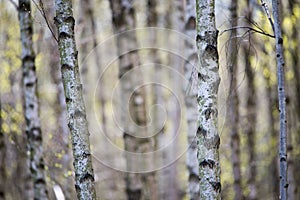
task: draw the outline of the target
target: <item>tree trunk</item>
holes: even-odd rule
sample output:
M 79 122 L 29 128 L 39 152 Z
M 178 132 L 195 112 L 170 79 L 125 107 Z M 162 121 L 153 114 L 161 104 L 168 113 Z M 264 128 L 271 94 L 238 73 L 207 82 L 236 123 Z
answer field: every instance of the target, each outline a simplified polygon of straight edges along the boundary
M 198 65 L 198 95 L 197 100 L 199 113 L 198 114 L 198 126 L 196 134 L 197 138 L 197 145 L 198 151 L 197 156 L 199 164 L 199 173 L 200 199 L 204 200 L 207 199 L 221 199 L 221 194 L 220 169 L 219 152 L 220 138 L 218 132 L 218 127 L 217 120 L 218 116 L 217 101 L 218 89 L 220 81 L 219 75 L 217 42 L 218 34 L 215 23 L 215 4 L 214 0 L 203 1 L 197 0 L 196 3 L 196 13 L 197 35 L 196 39 L 198 51 L 198 56 L 199 60 Z
M 5 138 L 4 133 L 2 127 L 3 122 L 2 117 L 2 99 L 0 98 L 0 178 L 1 182 L 0 183 L 0 200 L 5 200 L 5 193 L 6 177 L 5 162 L 6 153 Z M 0 96 L 1 98 L 1 90 L 0 92 Z
M 285 64 L 283 52 L 283 41 L 280 21 L 279 14 L 279 0 L 272 0 L 273 13 L 274 23 L 274 31 L 276 42 L 275 48 L 276 46 L 277 69 L 278 93 L 279 107 L 280 124 L 279 145 L 279 156 L 280 168 L 279 172 L 280 182 L 280 193 L 279 200 L 287 200 L 287 190 L 288 186 L 287 179 L 287 133 L 286 129 L 287 125 L 286 112 L 286 98 L 285 93 L 284 66 Z
M 61 64 L 62 78 L 64 87 L 66 104 L 67 105 L 68 125 L 70 130 L 73 150 L 75 177 L 75 186 L 78 199 L 96 199 L 96 194 L 94 186 L 94 174 L 92 164 L 92 157 L 90 148 L 88 124 L 86 118 L 86 114 L 84 102 L 82 95 L 82 86 L 80 80 L 78 61 L 74 32 L 75 19 L 73 18 L 72 7 L 72 2 L 68 0 L 56 0 L 56 14 L 55 21 L 58 31 L 58 36 Z
M 244 52 L 245 60 L 245 67 L 247 86 L 246 114 L 246 123 L 244 126 L 244 133 L 247 137 L 247 144 L 249 155 L 248 162 L 249 170 L 247 184 L 249 189 L 249 193 L 247 197 L 248 200 L 257 200 L 257 192 L 256 177 L 257 173 L 256 162 L 256 155 L 255 151 L 256 145 L 256 117 L 257 119 L 256 112 L 257 114 L 256 107 L 256 97 L 255 80 L 255 75 L 252 68 L 251 61 L 250 63 L 252 52 L 249 44 L 245 44 L 243 48 Z M 252 22 L 252 7 L 249 0 L 247 0 L 247 18 Z M 250 34 L 249 36 L 249 42 L 250 40 Z
M 243 199 L 241 182 L 240 146 L 239 123 L 239 102 L 237 88 L 237 58 L 238 52 L 237 37 L 236 39 L 237 33 L 236 28 L 231 31 L 230 37 L 228 43 L 227 62 L 227 66 L 229 78 L 229 91 L 227 103 L 227 116 L 226 118 L 227 122 L 227 126 L 229 130 L 231 136 L 231 140 L 230 142 L 232 150 L 231 154 L 233 174 L 234 183 L 233 185 L 235 193 L 234 200 L 239 200 Z M 237 0 L 232 0 L 230 10 L 231 20 L 231 27 L 237 27 L 237 6 L 238 8 Z
M 67 123 L 66 105 L 64 91 L 60 69 L 59 51 L 57 46 L 57 42 L 51 34 L 46 40 L 47 48 L 48 61 L 48 65 L 51 76 L 50 78 L 56 89 L 56 98 L 54 102 L 53 109 L 55 114 L 57 127 L 55 127 L 53 138 L 54 142 L 56 142 L 53 147 L 55 150 L 54 161 L 51 160 L 51 164 L 58 163 L 61 165 L 61 170 L 49 170 L 53 177 L 52 177 L 61 187 L 63 191 L 64 195 L 66 199 L 73 199 L 76 197 L 74 185 L 74 180 L 71 172 L 73 172 L 71 151 L 70 146 L 70 135 Z M 50 2 L 52 3 L 44 7 L 45 15 L 49 18 L 53 18 L 55 14 L 54 6 L 54 2 Z M 52 30 L 55 30 L 55 26 L 52 20 L 48 22 Z
M 170 104 L 174 106 L 170 110 L 170 118 L 172 125 L 170 128 L 171 138 L 176 138 L 180 129 L 180 122 L 181 110 L 180 106 L 178 102 L 182 102 L 181 96 L 182 92 L 181 87 L 177 86 L 184 84 L 181 80 L 182 70 L 184 63 L 181 57 L 177 55 L 170 54 L 169 59 L 169 65 L 173 72 L 169 74 L 170 80 L 173 87 L 171 87 L 173 95 L 170 98 Z M 174 1 L 170 1 L 170 7 L 171 15 L 170 24 L 170 28 L 180 32 L 184 31 L 183 26 L 184 28 L 184 12 L 183 14 L 184 0 L 176 0 Z M 169 198 L 175 200 L 180 199 L 180 193 L 178 181 L 177 182 L 178 176 L 178 162 L 174 162 L 173 164 L 168 167 L 168 173 L 167 180 L 168 188 L 166 194 Z M 176 154 L 179 150 L 178 140 L 175 139 L 172 144 L 172 147 L 166 156 L 168 161 L 176 160 Z M 175 43 L 172 38 L 168 38 L 168 41 L 172 41 L 172 48 L 176 50 L 176 52 L 181 52 L 183 55 L 184 40 L 177 39 Z
M 192 43 L 192 39 L 196 38 L 196 12 L 195 10 L 196 2 L 192 0 L 187 0 L 185 7 L 185 33 L 191 38 L 185 41 L 186 57 L 188 59 L 185 63 L 184 69 L 185 73 L 185 79 L 188 80 L 187 85 L 184 85 L 185 100 L 186 108 L 186 112 L 188 128 L 188 134 L 187 132 L 188 141 L 187 160 L 186 162 L 189 175 L 188 182 L 188 189 L 189 199 L 194 200 L 199 199 L 199 176 L 197 154 L 196 132 L 197 128 L 197 90 L 194 89 L 194 84 L 197 84 L 196 80 L 197 80 L 196 66 L 198 61 L 196 45 Z
M 163 113 L 156 106 L 153 115 L 154 115 L 153 122 L 153 127 L 149 130 L 151 135 L 155 134 L 154 139 L 154 145 L 153 150 L 155 151 L 159 149 L 159 144 L 163 138 L 164 129 L 164 125 L 162 126 L 163 117 Z M 161 62 L 156 48 L 152 48 L 150 53 L 148 57 L 150 63 L 154 65 L 154 69 L 153 78 L 155 83 L 160 83 L 162 80 L 162 67 L 160 66 Z M 147 0 L 147 27 L 157 27 L 158 25 L 157 4 L 157 0 Z M 155 177 L 154 182 L 155 180 L 154 186 L 155 188 L 153 196 L 153 199 L 159 199 L 163 198 L 165 192 L 164 188 L 165 186 L 163 178 L 158 174 L 160 173 L 153 172 Z M 153 86 L 153 105 L 164 105 L 163 99 L 162 86 L 157 84 Z M 150 44 L 157 44 L 157 39 L 158 35 L 157 35 L 156 31 L 149 31 L 149 38 Z M 157 182 L 160 183 L 159 187 Z M 161 159 L 160 157 L 155 159 Z M 158 181 L 158 176 L 160 177 Z M 160 161 L 163 162 L 163 160 Z
M 72 161 L 69 143 L 69 130 L 67 126 L 66 105 L 64 91 L 61 76 L 59 69 L 59 53 L 56 45 L 53 40 L 49 40 L 49 46 L 52 53 L 49 59 L 49 66 L 51 66 L 51 77 L 57 89 L 56 99 L 54 108 L 55 110 L 56 118 L 58 127 L 56 128 L 57 132 L 54 137 L 56 137 L 59 142 L 59 148 L 55 151 L 60 152 L 64 152 L 60 161 L 59 161 L 62 165 L 62 171 L 59 172 L 63 179 L 59 179 L 59 182 L 64 192 L 66 199 L 72 199 L 73 194 L 75 194 L 75 191 L 73 187 L 74 183 L 73 177 L 70 174 L 71 171 L 73 171 L 73 167 L 71 165 Z
M 249 155 L 248 161 L 249 169 L 249 173 L 247 183 L 249 189 L 249 193 L 246 199 L 253 200 L 257 200 L 257 192 L 256 177 L 257 173 L 256 162 L 256 155 L 255 151 L 256 145 L 255 146 L 256 140 L 256 117 L 257 119 L 256 112 L 257 114 L 256 107 L 256 97 L 255 80 L 255 75 L 250 61 L 251 59 L 252 52 L 249 44 L 247 44 L 243 47 L 245 59 L 245 68 L 247 85 L 248 91 L 247 90 L 246 111 L 246 122 L 244 132 L 247 137 L 247 144 Z M 247 16 L 248 20 L 252 21 L 252 7 L 249 0 L 247 0 Z M 249 42 L 251 36 L 249 34 Z
M 154 161 L 147 157 L 146 159 L 140 156 L 136 159 L 128 152 L 141 153 L 153 152 L 152 138 L 148 138 L 146 126 L 147 124 L 145 102 L 146 100 L 144 88 L 137 88 L 142 85 L 142 75 L 139 69 L 140 62 L 136 48 L 137 48 L 137 39 L 135 34 L 131 32 L 124 32 L 135 28 L 135 10 L 132 5 L 132 1 L 124 0 L 110 0 L 110 4 L 112 12 L 112 18 L 114 33 L 117 34 L 123 32 L 123 33 L 117 36 L 116 40 L 119 58 L 119 77 L 121 88 L 121 98 L 122 102 L 128 102 L 129 105 L 126 104 L 121 106 L 120 116 L 123 130 L 127 170 L 126 179 L 126 186 L 127 198 L 132 200 L 144 198 L 147 199 L 154 199 L 158 198 L 154 196 L 156 192 L 155 183 L 155 177 L 153 172 L 140 174 L 135 173 L 140 168 L 146 165 L 151 165 Z
M 298 35 L 299 37 L 298 31 L 299 19 L 298 14 L 295 10 L 295 6 L 298 2 L 295 0 L 289 0 L 289 11 L 291 15 L 290 18 L 297 19 L 295 23 L 292 27 L 291 39 L 291 44 L 289 47 L 289 51 L 292 57 L 291 62 L 292 60 L 292 69 L 295 77 L 293 78 L 294 84 L 294 91 L 292 97 L 294 104 L 293 113 L 289 114 L 295 118 L 294 123 L 290 123 L 293 127 L 293 133 L 295 134 L 290 134 L 292 138 L 293 138 L 295 142 L 290 142 L 291 146 L 292 145 L 297 148 L 293 148 L 294 150 L 298 148 L 297 147 L 300 143 L 300 137 L 298 133 L 300 132 L 300 81 L 299 58 L 299 45 L 291 45 L 293 44 L 298 44 L 299 42 Z M 293 172 L 293 177 L 295 182 L 294 187 L 295 185 L 295 192 L 294 190 L 295 199 L 300 199 L 300 174 L 298 171 L 300 168 L 300 155 L 298 151 L 294 151 L 293 156 L 290 160 L 294 163 L 292 168 Z
M 21 37 L 22 49 L 22 53 L 21 60 L 22 58 L 23 79 L 24 115 L 26 122 L 26 134 L 27 138 L 28 150 L 30 153 L 30 168 L 34 184 L 34 199 L 48 199 L 48 194 L 46 185 L 45 172 L 45 165 L 43 159 L 43 151 L 42 136 L 39 115 L 39 109 L 37 93 L 37 79 L 35 71 L 35 54 L 33 50 L 33 44 L 32 40 L 33 28 L 32 24 L 31 11 L 30 0 L 19 0 L 19 16 Z

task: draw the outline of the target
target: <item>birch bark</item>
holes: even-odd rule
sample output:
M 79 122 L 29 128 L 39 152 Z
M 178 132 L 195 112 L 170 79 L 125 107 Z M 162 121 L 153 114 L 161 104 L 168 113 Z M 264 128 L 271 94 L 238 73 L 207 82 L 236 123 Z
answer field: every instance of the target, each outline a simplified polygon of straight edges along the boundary
M 19 0 L 19 14 L 20 32 L 22 47 L 22 53 L 21 57 L 22 61 L 22 67 L 23 75 L 22 79 L 23 83 L 23 95 L 24 101 L 23 106 L 24 112 L 24 116 L 26 123 L 26 131 L 27 148 L 30 153 L 30 170 L 32 175 L 34 190 L 34 198 L 43 200 L 44 199 L 48 199 L 48 193 L 46 184 L 45 171 L 45 164 L 43 158 L 43 148 L 41 127 L 39 115 L 39 108 L 37 92 L 37 81 L 35 63 L 35 54 L 33 48 L 33 43 L 32 39 L 33 31 L 30 0 Z
M 197 149 L 198 151 L 197 156 L 199 164 L 199 173 L 200 199 L 204 200 L 208 199 L 212 200 L 221 198 L 220 168 L 219 153 L 220 138 L 218 132 L 218 128 L 217 119 L 218 115 L 217 102 L 217 97 L 220 80 L 219 74 L 217 42 L 218 34 L 215 23 L 215 0 L 208 0 L 206 1 L 196 0 L 196 26 L 197 33 L 196 40 L 198 51 L 198 58 L 199 60 L 197 68 L 198 72 L 198 93 L 197 97 L 198 111 L 197 132 L 196 130 L 197 142 Z
M 279 172 L 280 182 L 280 194 L 279 199 L 283 200 L 287 200 L 287 190 L 288 186 L 287 179 L 287 133 L 286 126 L 287 128 L 286 107 L 285 84 L 285 79 L 284 68 L 285 64 L 283 50 L 283 42 L 282 33 L 279 14 L 279 0 L 272 0 L 273 13 L 274 23 L 274 31 L 276 42 L 276 46 L 275 44 L 276 49 L 277 69 L 278 92 L 279 108 L 280 125 L 279 142 L 279 156 L 280 168 Z
M 96 199 L 96 194 L 94 186 L 94 175 L 92 165 L 92 158 L 90 148 L 88 124 L 86 118 L 86 114 L 84 102 L 82 95 L 82 86 L 80 81 L 77 52 L 74 34 L 75 19 L 73 18 L 72 3 L 70 0 L 56 0 L 56 14 L 55 21 L 58 31 L 58 35 L 61 64 L 62 78 L 64 87 L 66 104 L 67 106 L 68 124 L 71 135 L 74 163 L 73 162 L 75 173 L 75 186 L 78 199 Z

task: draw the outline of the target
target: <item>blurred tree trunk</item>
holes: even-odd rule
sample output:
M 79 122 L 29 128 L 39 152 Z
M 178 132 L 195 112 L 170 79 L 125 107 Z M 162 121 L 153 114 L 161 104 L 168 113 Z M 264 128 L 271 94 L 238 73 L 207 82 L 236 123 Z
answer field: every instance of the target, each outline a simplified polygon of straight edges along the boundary
M 218 119 L 217 101 L 218 89 L 220 81 L 219 75 L 217 42 L 218 34 L 215 23 L 215 0 L 210 0 L 206 1 L 196 0 L 196 13 L 197 35 L 196 39 L 198 51 L 198 56 L 199 60 L 197 69 L 198 75 L 198 95 L 197 100 L 199 113 L 198 114 L 198 126 L 196 134 L 197 138 L 197 145 L 198 151 L 197 155 L 199 164 L 199 173 L 200 199 L 204 200 L 207 199 L 221 199 L 221 193 L 220 170 L 219 151 L 220 139 L 218 131 L 217 117 Z
M 295 192 L 294 190 L 295 199 L 300 199 L 300 174 L 298 171 L 300 168 L 300 153 L 296 150 L 298 145 L 300 144 L 300 134 L 299 136 L 300 128 L 300 81 L 299 58 L 299 45 L 291 45 L 294 44 L 299 44 L 299 35 L 298 31 L 299 27 L 299 18 L 298 14 L 296 10 L 296 6 L 298 2 L 297 0 L 288 0 L 288 6 L 289 12 L 291 19 L 296 19 L 295 24 L 292 25 L 291 42 L 293 42 L 289 46 L 289 51 L 291 54 L 292 59 L 291 60 L 292 68 L 294 75 L 294 93 L 292 97 L 294 103 L 293 110 L 293 118 L 295 118 L 294 123 L 290 123 L 293 127 L 293 133 L 292 137 L 294 141 L 290 143 L 294 146 L 293 157 L 290 159 L 293 163 L 292 169 L 293 171 L 293 177 L 295 182 L 294 187 L 295 185 Z
M 243 48 L 245 59 L 245 68 L 247 85 L 246 116 L 246 123 L 244 126 L 244 133 L 247 137 L 247 141 L 248 153 L 249 156 L 248 161 L 249 170 L 247 184 L 249 189 L 249 193 L 247 197 L 248 200 L 257 200 L 257 192 L 256 177 L 257 173 L 256 162 L 256 124 L 256 120 L 257 116 L 256 115 L 257 111 L 256 104 L 256 98 L 255 78 L 255 74 L 252 68 L 251 61 L 252 54 L 251 47 L 249 43 L 246 44 L 244 44 Z M 246 16 L 249 21 L 252 21 L 252 6 L 249 0 L 247 0 Z M 252 41 L 251 35 L 250 34 L 248 42 Z
M 161 83 L 162 79 L 162 73 L 161 61 L 156 48 L 151 48 L 149 56 L 148 54 L 149 61 L 154 67 L 154 71 L 153 75 L 154 82 L 158 84 L 156 85 L 153 86 L 153 106 L 155 104 L 153 116 L 154 114 L 153 122 L 149 134 L 154 135 L 155 133 L 154 140 L 154 152 L 160 148 L 160 144 L 163 140 L 164 128 L 164 124 L 161 123 L 165 120 L 163 118 L 163 114 L 157 105 L 164 105 L 163 99 L 162 86 L 157 83 Z M 147 0 L 147 27 L 158 27 L 157 0 Z M 154 195 L 156 199 L 164 198 L 164 194 L 166 190 L 166 185 L 164 181 L 163 175 L 160 175 L 160 173 L 153 172 L 155 177 L 155 191 Z M 150 43 L 155 45 L 159 42 L 157 40 L 158 36 L 155 31 L 149 31 L 149 37 Z M 155 158 L 161 160 L 158 162 L 164 162 L 162 158 Z
M 31 170 L 34 187 L 34 199 L 48 199 L 48 193 L 46 184 L 45 171 L 45 166 L 43 158 L 43 149 L 42 136 L 39 115 L 39 109 L 37 93 L 37 79 L 35 71 L 35 54 L 33 50 L 33 44 L 32 40 L 33 28 L 32 24 L 31 11 L 30 0 L 19 0 L 19 14 L 20 28 L 22 48 L 22 53 L 21 58 L 22 60 L 23 78 L 24 115 L 26 122 L 26 130 L 28 149 L 30 153 L 30 170 Z
M 188 179 L 189 183 L 188 187 L 189 199 L 194 200 L 199 199 L 199 175 L 197 155 L 196 131 L 197 129 L 197 91 L 194 87 L 197 83 L 197 79 L 196 66 L 198 61 L 196 45 L 190 42 L 196 38 L 196 9 L 195 11 L 196 3 L 194 0 L 186 0 L 185 9 L 185 32 L 190 38 L 185 41 L 185 48 L 187 61 L 185 61 L 184 72 L 185 70 L 185 79 L 188 80 L 187 85 L 184 85 L 184 89 L 186 109 L 186 115 L 188 126 L 188 134 L 187 132 L 188 142 L 187 159 L 186 163 L 189 174 L 189 178 Z
M 92 81 L 88 81 L 88 72 L 89 70 L 86 62 L 84 62 L 90 52 L 93 51 L 95 65 L 97 66 L 96 72 L 93 73 L 98 75 L 102 71 L 101 66 L 99 49 L 97 47 L 98 44 L 97 39 L 97 31 L 96 22 L 94 16 L 93 4 L 92 4 L 91 0 L 81 0 L 80 3 L 81 17 L 79 23 L 80 29 L 82 30 L 81 35 L 81 60 L 82 64 L 81 69 L 81 76 L 85 81 L 82 83 L 89 83 Z M 100 87 L 98 87 L 97 96 L 99 100 L 100 104 L 101 112 L 101 123 L 103 134 L 107 134 L 106 120 L 105 107 L 105 100 L 103 92 L 103 81 L 101 78 L 99 83 Z M 85 92 L 87 92 L 88 86 L 87 84 L 84 88 Z M 94 101 L 94 97 L 91 96 L 89 99 Z M 89 48 L 90 41 L 92 37 L 91 45 Z
M 5 161 L 6 153 L 5 138 L 4 133 L 2 127 L 3 122 L 2 117 L 2 100 L 0 97 L 0 181 L 0 200 L 5 200 L 5 185 L 7 184 L 6 181 L 6 174 Z M 0 90 L 0 94 L 1 96 L 1 92 Z
M 94 186 L 94 174 L 92 164 L 92 157 L 90 148 L 88 124 L 86 118 L 86 114 L 84 102 L 82 95 L 82 86 L 80 80 L 77 52 L 74 33 L 75 20 L 73 17 L 72 6 L 72 2 L 67 0 L 56 0 L 56 14 L 55 21 L 58 31 L 58 42 L 60 54 L 62 77 L 65 94 L 65 99 L 67 107 L 68 123 L 71 135 L 72 144 L 74 161 L 75 179 L 75 186 L 78 199 L 96 199 L 96 194 Z
M 230 133 L 231 137 L 230 146 L 231 144 L 231 154 L 233 174 L 234 183 L 233 185 L 235 193 L 234 200 L 239 200 L 243 199 L 243 196 L 241 184 L 241 175 L 240 146 L 239 123 L 239 105 L 237 81 L 237 57 L 238 53 L 237 38 L 237 31 L 238 30 L 234 29 L 230 32 L 230 36 L 228 41 L 227 54 L 227 66 L 229 78 L 229 92 L 227 102 L 227 112 L 226 123 Z M 230 15 L 231 27 L 237 27 L 237 6 L 238 8 L 237 0 L 232 0 L 230 6 L 231 4 L 230 11 Z
M 137 48 L 137 39 L 135 33 L 124 32 L 135 28 L 135 10 L 132 5 L 132 1 L 124 0 L 110 0 L 110 5 L 112 12 L 113 29 L 115 34 L 123 32 L 122 34 L 118 35 L 116 40 L 119 58 L 119 77 L 121 88 L 121 100 L 127 102 L 129 103 L 121 106 L 120 115 L 122 123 L 123 129 L 127 171 L 126 178 L 126 190 L 128 199 L 157 199 L 156 194 L 156 189 L 155 176 L 153 172 L 140 174 L 134 172 L 145 165 L 151 165 L 154 161 L 147 158 L 147 160 L 141 157 L 136 160 L 129 152 L 141 153 L 152 152 L 154 147 L 152 143 L 152 138 L 148 138 L 146 126 L 147 124 L 145 102 L 146 100 L 144 88 L 138 88 L 142 83 L 142 75 L 139 69 L 140 62 L 136 48 Z
M 169 65 L 172 70 L 169 74 L 170 81 L 172 86 L 172 95 L 170 99 L 170 105 L 172 105 L 170 112 L 170 117 L 172 125 L 170 128 L 171 134 L 171 139 L 173 139 L 171 151 L 166 155 L 168 161 L 172 161 L 176 160 L 176 154 L 179 150 L 178 141 L 176 138 L 180 130 L 181 116 L 181 111 L 180 104 L 177 102 L 182 102 L 181 97 L 182 92 L 181 87 L 178 87 L 178 85 L 182 85 L 183 83 L 180 75 L 182 75 L 182 70 L 184 63 L 182 58 L 178 55 L 170 54 L 169 59 Z M 184 31 L 184 15 L 183 11 L 184 7 L 184 0 L 176 0 L 174 1 L 170 1 L 170 28 L 177 31 L 182 32 Z M 180 196 L 179 185 L 177 180 L 178 178 L 178 162 L 173 162 L 168 168 L 167 182 L 168 188 L 166 192 L 166 196 L 171 199 L 176 200 L 181 198 Z M 168 38 L 167 41 L 172 41 L 166 45 L 171 45 L 173 49 L 183 54 L 184 41 L 180 38 L 174 38 Z

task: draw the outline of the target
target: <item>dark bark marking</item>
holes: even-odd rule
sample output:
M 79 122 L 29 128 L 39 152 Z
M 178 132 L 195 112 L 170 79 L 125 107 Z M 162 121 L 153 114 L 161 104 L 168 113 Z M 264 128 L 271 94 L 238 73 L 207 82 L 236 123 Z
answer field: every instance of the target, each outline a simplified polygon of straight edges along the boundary
M 59 39 L 63 39 L 71 37 L 71 35 L 66 32 L 60 32 L 59 35 Z
M 204 129 L 202 128 L 204 127 L 199 126 L 196 133 L 197 135 L 198 136 L 203 135 L 203 137 L 206 137 L 207 133 L 208 132 Z
M 213 160 L 207 159 L 209 160 L 203 160 L 199 165 L 204 168 L 204 167 L 208 166 L 211 170 L 212 169 L 215 167 L 215 162 Z
M 79 118 L 85 118 L 86 116 L 84 112 L 78 109 L 76 111 L 75 109 L 74 116 L 74 117 Z
M 122 78 L 123 75 L 131 69 L 133 68 L 133 64 L 131 63 L 123 67 L 119 70 L 119 78 Z
M 193 173 L 189 175 L 189 181 L 190 183 L 193 179 L 194 181 L 192 182 L 196 182 L 200 181 L 199 176 Z
M 193 16 L 189 17 L 189 18 L 185 26 L 185 29 L 188 30 L 195 30 L 196 26 L 196 20 L 194 16 Z
M 220 143 L 220 139 L 219 135 L 217 135 L 217 139 L 215 144 L 215 148 L 218 149 L 219 149 Z
M 282 38 L 278 38 L 278 44 L 283 44 L 283 39 Z
M 84 182 L 86 180 L 90 180 L 94 181 L 94 179 L 93 175 L 89 173 L 85 173 L 79 180 L 80 183 Z
M 35 56 L 31 55 L 25 55 L 22 59 L 22 60 L 25 64 L 25 62 L 30 62 L 34 63 Z
M 208 120 L 213 112 L 214 111 L 210 108 L 209 108 L 207 109 L 206 109 L 204 113 L 205 115 L 205 119 Z
M 68 70 L 73 70 L 73 67 L 71 65 L 67 64 L 62 64 L 62 67 L 61 68 L 63 71 Z
M 128 200 L 134 200 L 141 199 L 142 193 L 141 189 L 131 190 L 132 189 L 127 189 L 126 192 L 128 196 Z
M 210 182 L 210 183 L 215 191 L 219 193 L 221 192 L 221 183 L 219 182 Z
M 206 46 L 205 51 L 209 54 L 213 56 L 213 57 L 218 59 L 218 54 L 217 47 L 213 45 L 210 45 L 210 44 Z
M 27 82 L 25 85 L 25 87 L 33 87 L 35 84 L 35 82 Z
M 29 1 L 27 2 L 23 2 L 19 5 L 19 9 L 22 13 L 22 11 L 25 12 L 29 11 L 30 9 L 30 5 Z
M 200 42 L 202 40 L 200 39 L 204 39 L 198 34 L 196 37 L 196 42 Z
M 281 157 L 280 160 L 280 162 L 286 162 L 286 158 L 285 157 Z
M 41 141 L 42 139 L 41 128 L 39 127 L 33 127 L 32 129 L 31 127 L 29 134 L 30 134 L 29 137 L 34 140 L 37 141 Z
M 35 184 L 45 184 L 46 183 L 44 179 L 40 178 L 35 180 Z
M 66 98 L 66 102 L 67 104 L 72 102 L 72 99 L 67 97 Z
M 65 20 L 66 23 L 71 23 L 72 26 L 71 29 L 74 30 L 75 20 L 72 16 L 68 16 Z

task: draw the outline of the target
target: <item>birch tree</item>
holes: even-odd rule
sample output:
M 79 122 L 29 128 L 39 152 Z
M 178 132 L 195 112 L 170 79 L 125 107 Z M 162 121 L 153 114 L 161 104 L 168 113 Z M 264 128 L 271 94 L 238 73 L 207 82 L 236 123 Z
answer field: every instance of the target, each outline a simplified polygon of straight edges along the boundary
M 185 99 L 186 109 L 186 115 L 188 126 L 188 132 L 187 134 L 189 147 L 187 151 L 187 167 L 189 175 L 188 182 L 189 180 L 188 190 L 190 200 L 191 199 L 199 199 L 199 175 L 197 155 L 196 133 L 197 127 L 197 91 L 193 88 L 195 83 L 191 84 L 194 80 L 197 80 L 197 73 L 194 72 L 196 71 L 194 68 L 198 62 L 197 55 L 197 50 L 195 44 L 190 42 L 194 40 L 189 39 L 185 41 L 185 51 L 187 60 L 184 67 L 185 79 L 190 81 L 188 83 L 191 87 L 184 86 Z M 189 37 L 194 39 L 196 36 L 196 14 L 195 10 L 196 2 L 193 0 L 187 0 L 185 6 L 185 32 Z
M 75 186 L 78 199 L 96 199 L 96 194 L 94 186 L 94 174 L 92 164 L 92 157 L 90 148 L 88 124 L 86 118 L 86 114 L 84 102 L 82 95 L 82 86 L 80 80 L 78 62 L 78 58 L 75 40 L 74 31 L 75 19 L 73 18 L 72 3 L 70 0 L 56 0 L 56 14 L 55 21 L 58 31 L 58 42 L 60 54 L 62 78 L 64 87 L 66 104 L 67 105 L 68 125 L 70 130 L 74 160 L 75 180 Z
M 291 142 L 296 141 L 293 145 L 293 150 L 300 142 L 300 137 L 298 133 L 300 132 L 300 122 L 299 124 L 300 118 L 300 81 L 299 58 L 299 49 L 298 45 L 291 45 L 294 44 L 299 44 L 299 36 L 298 32 L 299 28 L 299 16 L 295 5 L 299 5 L 297 0 L 290 0 L 288 4 L 288 10 L 290 14 L 290 19 L 295 19 L 290 35 L 286 34 L 291 37 L 288 44 L 288 50 L 291 54 L 292 67 L 295 78 L 293 79 L 294 83 L 294 90 L 293 94 L 294 98 L 294 105 L 293 112 L 289 114 L 295 117 L 295 121 L 288 123 L 296 127 L 294 127 L 296 135 L 290 134 L 293 139 Z M 291 159 L 293 163 L 293 176 L 295 183 L 296 188 L 294 192 L 295 194 L 295 199 L 300 199 L 300 191 L 299 187 L 300 183 L 300 175 L 297 170 L 300 168 L 300 158 L 299 153 L 300 152 L 296 151 Z M 297 188 L 298 185 L 298 190 Z
M 140 62 L 137 50 L 137 41 L 136 34 L 125 31 L 131 30 L 135 28 L 135 11 L 131 0 L 110 0 L 110 5 L 112 12 L 113 29 L 115 34 L 122 33 L 116 36 L 116 40 L 119 58 L 119 78 L 121 87 L 120 98 L 125 104 L 120 107 L 120 116 L 122 123 L 125 151 L 127 152 L 144 153 L 153 151 L 152 138 L 147 138 L 147 125 L 145 102 L 146 100 L 145 91 L 143 87 L 138 88 L 142 83 L 142 75 L 139 69 Z M 149 157 L 145 158 L 134 159 L 129 153 L 126 153 L 126 165 L 127 173 L 125 178 L 127 198 L 132 200 L 144 198 L 149 199 L 156 199 L 155 176 L 154 172 L 145 173 L 141 174 L 135 173 L 140 166 L 153 164 L 153 160 Z M 137 163 L 141 163 L 139 167 Z
M 286 108 L 286 104 L 284 70 L 285 63 L 283 51 L 283 40 L 282 35 L 281 24 L 279 14 L 279 0 L 272 0 L 273 13 L 274 23 L 274 32 L 276 41 L 275 45 L 276 49 L 277 69 L 278 92 L 279 110 L 280 125 L 279 142 L 279 154 L 280 168 L 279 172 L 280 182 L 280 193 L 279 200 L 287 200 L 287 190 L 288 186 L 287 179 L 287 132 L 286 127 L 287 129 Z
M 34 190 L 34 199 L 48 199 L 48 193 L 46 184 L 45 171 L 45 164 L 43 158 L 43 150 L 42 135 L 39 114 L 39 108 L 37 92 L 37 81 L 35 63 L 35 54 L 33 48 L 33 43 L 32 38 L 33 30 L 31 14 L 31 9 L 30 0 L 19 0 L 19 16 L 20 32 L 22 48 L 22 55 L 21 53 L 23 75 L 22 80 L 24 102 L 23 103 L 24 112 L 24 116 L 26 123 L 27 148 L 29 152 L 30 160 L 30 170 L 32 175 Z
M 197 156 L 199 164 L 199 173 L 200 199 L 204 200 L 209 199 L 220 199 L 221 197 L 220 169 L 219 152 L 220 138 L 218 132 L 217 116 L 218 118 L 217 99 L 218 89 L 220 81 L 219 75 L 217 42 L 218 34 L 215 23 L 215 0 L 210 0 L 204 1 L 196 0 L 196 29 L 197 31 L 196 42 L 198 50 L 198 58 L 199 60 L 197 68 L 198 72 L 198 93 L 197 97 L 198 111 L 197 132 L 196 130 L 197 140 L 197 149 L 198 151 Z
M 234 199 L 237 200 L 242 199 L 243 197 L 241 185 L 241 181 L 240 146 L 240 137 L 238 129 L 239 119 L 239 102 L 237 90 L 237 56 L 238 52 L 237 37 L 236 39 L 237 33 L 237 29 L 230 30 L 230 37 L 228 42 L 227 53 L 227 67 L 229 78 L 229 92 L 227 102 L 227 112 L 226 123 L 230 133 L 231 137 L 230 145 L 231 147 L 231 155 L 233 174 L 234 181 L 233 188 L 234 186 L 235 195 Z M 231 27 L 237 27 L 237 7 L 238 5 L 237 0 L 232 0 L 230 6 L 230 15 Z
M 5 161 L 6 153 L 5 138 L 4 133 L 2 127 L 2 122 L 3 122 L 1 113 L 2 111 L 2 101 L 0 97 L 0 179 L 2 180 L 0 184 L 0 200 L 5 200 L 5 186 L 6 178 Z M 1 95 L 1 90 L 0 93 Z
M 247 197 L 247 199 L 252 200 L 257 200 L 257 192 L 256 177 L 257 173 L 256 162 L 256 149 L 255 151 L 256 143 L 256 126 L 257 122 L 256 120 L 257 116 L 256 115 L 257 111 L 256 107 L 256 97 L 257 99 L 255 84 L 254 79 L 255 81 L 255 74 L 252 65 L 250 61 L 251 59 L 252 53 L 249 43 L 243 45 L 245 60 L 245 69 L 247 86 L 246 109 L 246 123 L 244 126 L 244 132 L 247 137 L 247 143 L 249 155 L 248 163 L 249 167 L 249 173 L 247 183 L 250 192 Z M 246 16 L 251 22 L 253 17 L 252 14 L 252 6 L 250 0 L 247 0 Z M 249 35 L 249 40 L 250 42 L 251 35 Z

